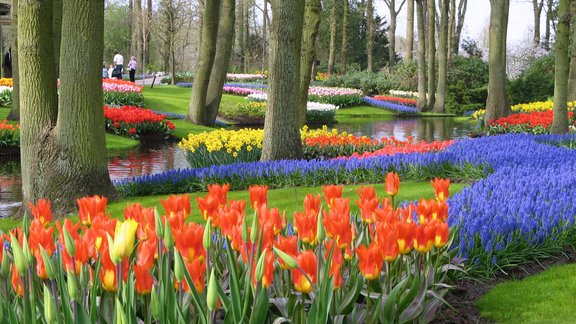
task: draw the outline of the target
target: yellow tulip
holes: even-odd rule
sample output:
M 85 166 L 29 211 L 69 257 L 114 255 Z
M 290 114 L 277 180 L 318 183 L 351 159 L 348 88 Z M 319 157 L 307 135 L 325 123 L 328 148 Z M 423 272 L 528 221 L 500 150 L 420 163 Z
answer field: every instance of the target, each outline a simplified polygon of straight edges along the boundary
M 139 224 L 134 219 L 129 219 L 123 222 L 117 222 L 115 230 L 114 244 L 113 249 L 113 255 L 117 262 L 122 260 L 130 255 L 134 249 L 136 232 Z

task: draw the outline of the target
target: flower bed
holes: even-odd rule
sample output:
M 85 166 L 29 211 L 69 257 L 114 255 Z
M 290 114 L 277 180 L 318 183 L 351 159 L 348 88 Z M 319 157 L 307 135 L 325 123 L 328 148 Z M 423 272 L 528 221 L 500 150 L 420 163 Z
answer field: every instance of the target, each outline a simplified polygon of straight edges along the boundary
M 223 92 L 229 94 L 238 95 L 242 95 L 244 96 L 252 94 L 260 94 L 265 93 L 264 91 L 251 88 L 240 87 L 230 86 L 224 86 L 223 88 Z
M 393 96 L 405 98 L 411 98 L 413 99 L 418 98 L 418 92 L 409 91 L 395 90 L 388 90 L 389 94 Z
M 229 81 L 239 81 L 246 82 L 259 80 L 267 78 L 265 74 L 239 74 L 227 73 L 226 78 Z
M 363 102 L 362 97 L 362 93 L 360 90 L 348 88 L 324 87 L 310 87 L 308 91 L 308 101 L 332 104 L 341 108 L 359 105 Z
M 417 103 L 416 99 L 405 98 L 388 96 L 374 96 L 373 99 L 375 100 L 388 102 L 395 103 L 406 106 L 411 107 L 416 107 Z
M 417 109 L 405 105 L 397 104 L 389 102 L 377 100 L 369 97 L 364 97 L 363 101 L 372 106 L 385 109 L 402 115 L 417 115 L 418 113 Z
M 495 120 L 491 120 L 489 123 L 488 134 L 516 133 L 546 134 L 549 133 L 553 118 L 553 111 L 549 110 L 550 111 L 538 111 L 530 113 L 523 113 L 515 114 Z M 573 112 L 568 113 L 571 121 L 570 124 L 574 126 Z
M 0 86 L 13 87 L 13 79 L 11 78 L 0 78 Z
M 173 123 L 165 119 L 166 116 L 155 113 L 153 111 L 132 106 L 126 106 L 115 108 L 104 106 L 104 113 L 106 121 L 106 128 L 110 133 L 136 138 L 146 135 L 169 135 L 175 127 Z
M 252 94 L 247 97 L 250 102 L 243 104 L 229 105 L 221 106 L 217 114 L 231 122 L 242 125 L 263 125 L 267 106 L 267 95 L 265 94 Z M 331 104 L 327 104 L 308 102 L 307 104 L 306 123 L 311 124 L 329 124 L 335 122 L 335 115 L 337 107 Z
M 0 148 L 15 147 L 19 147 L 19 140 L 20 136 L 19 131 L 19 124 L 10 124 L 5 120 L 0 121 Z
M 134 106 L 143 107 L 144 105 L 142 91 L 143 87 L 139 86 L 132 82 L 128 81 L 112 79 L 104 79 L 102 85 L 104 92 L 104 102 L 106 105 L 117 106 Z
M 73 223 L 68 219 L 53 226 L 49 200 L 40 199 L 36 205 L 29 203 L 33 218 L 30 224 L 13 230 L 10 235 L 0 238 L 1 278 L 12 287 L 0 301 L 0 307 L 7 312 L 6 317 L 26 322 L 39 317 L 47 322 L 73 322 L 79 317 L 92 322 L 115 322 L 130 317 L 134 323 L 156 321 L 208 323 L 214 318 L 229 318 L 238 323 L 249 317 L 255 323 L 302 318 L 305 322 L 324 323 L 342 319 L 348 322 L 356 321 L 358 309 L 367 317 L 379 322 L 430 321 L 449 287 L 444 283 L 450 272 L 459 270 L 449 252 L 452 234 L 447 224 L 449 181 L 438 179 L 432 181 L 437 198 L 400 208 L 393 202 L 401 184 L 396 174 L 387 174 L 385 196 L 382 204 L 373 187 L 362 187 L 358 192 L 361 214 L 349 217 L 350 199 L 342 199 L 343 187 L 327 186 L 323 188 L 325 200 L 323 205 L 320 195 L 309 195 L 304 199 L 303 211 L 294 215 L 294 226 L 288 225 L 278 209 L 268 207 L 267 186 L 249 187 L 250 201 L 229 201 L 227 197 L 228 185 L 209 185 L 207 197 L 196 199 L 199 209 L 207 223 L 203 225 L 185 221 L 192 211 L 188 195 L 172 196 L 162 202 L 164 214 L 137 204 L 125 207 L 123 221 L 112 218 L 106 212 L 107 199 L 97 196 L 77 199 L 79 222 Z M 246 216 L 253 211 L 255 215 L 250 222 Z M 42 300 L 42 312 L 35 309 Z M 248 204 L 252 211 L 245 211 Z
M 2 106 L 6 107 L 11 105 L 12 103 L 12 94 L 13 90 L 12 86 L 4 86 L 0 85 L 0 106 Z

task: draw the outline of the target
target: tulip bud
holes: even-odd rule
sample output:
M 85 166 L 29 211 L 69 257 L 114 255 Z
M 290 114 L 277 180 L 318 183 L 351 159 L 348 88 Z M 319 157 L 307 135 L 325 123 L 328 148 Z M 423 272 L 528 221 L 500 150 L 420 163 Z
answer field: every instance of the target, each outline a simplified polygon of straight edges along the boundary
M 155 222 L 155 229 L 158 237 L 163 237 L 164 229 L 162 220 L 160 215 L 156 207 L 154 208 Z
M 248 240 L 249 235 L 248 234 L 248 229 L 246 217 L 243 217 L 242 226 L 242 238 L 243 242 L 247 242 Z
M 211 221 L 209 217 L 204 228 L 203 241 L 203 245 L 206 251 L 208 251 L 211 245 Z
M 72 239 L 71 235 L 65 227 L 64 230 L 64 238 L 66 250 L 71 257 L 73 258 L 75 254 L 75 246 L 73 238 Z M 110 248 L 112 247 L 111 245 Z
M 174 271 L 175 277 L 178 282 L 182 282 L 184 278 L 184 272 L 185 266 L 184 266 L 182 257 L 175 247 L 174 250 Z
M 56 272 L 54 264 L 51 258 L 41 245 L 40 248 L 40 252 L 41 252 L 44 265 L 48 278 L 52 280 L 56 278 Z
M 325 228 L 322 222 L 322 214 L 320 209 L 317 220 L 317 239 L 319 243 L 322 243 L 324 240 L 326 235 Z
M 279 249 L 275 247 L 274 246 L 274 251 L 278 256 L 285 264 L 288 268 L 289 269 L 293 269 L 298 267 L 298 263 L 297 262 L 293 257 Z
M 210 276 L 209 283 L 207 289 L 207 305 L 209 310 L 212 311 L 216 308 L 218 300 L 218 294 L 216 284 L 216 277 L 215 279 L 214 269 L 212 269 Z
M 151 292 L 151 304 L 150 302 L 152 315 L 155 319 L 159 320 L 160 318 L 160 308 L 159 301 L 155 286 L 153 286 Z
M 164 225 L 164 243 L 167 249 L 170 250 L 174 247 L 174 237 L 173 237 L 171 228 L 168 223 L 167 220 Z
M 11 263 L 9 258 L 7 254 L 6 255 L 6 251 L 3 246 L 0 248 L 4 249 L 3 254 L 2 262 L 0 268 L 0 276 L 3 278 L 7 278 L 9 274 L 10 270 L 10 265 Z
M 262 280 L 264 269 L 265 260 L 267 251 L 267 248 L 263 250 L 257 262 L 255 272 L 255 276 L 257 281 L 259 282 Z
M 43 294 L 44 298 L 44 316 L 47 323 L 52 323 L 56 322 L 56 309 L 53 297 L 50 292 L 47 286 L 44 284 L 43 286 L 44 290 Z
M 68 269 L 67 274 L 68 292 L 69 296 L 72 301 L 76 301 L 78 297 L 78 288 L 76 282 L 76 278 L 74 274 L 69 270 Z
M 32 264 L 33 260 L 33 257 L 29 248 L 28 241 L 26 234 L 23 234 L 23 241 L 22 248 L 23 254 L 26 259 L 26 261 L 28 264 Z
M 14 258 L 14 262 L 18 271 L 19 275 L 21 276 L 25 275 L 27 270 L 28 270 L 29 265 L 25 257 L 19 242 L 16 237 L 14 237 L 11 233 L 11 244 Z
M 127 324 L 128 322 L 127 316 L 126 315 L 123 309 L 123 305 L 120 302 L 118 298 L 116 298 L 116 322 L 114 323 L 119 324 Z
M 116 265 L 118 263 L 118 259 L 115 254 L 114 251 L 113 247 L 114 245 L 114 240 L 107 232 L 107 236 L 109 247 L 109 253 L 111 261 Z
M 253 218 L 251 229 L 250 238 L 252 243 L 254 243 L 257 241 L 258 235 L 258 216 L 255 214 Z

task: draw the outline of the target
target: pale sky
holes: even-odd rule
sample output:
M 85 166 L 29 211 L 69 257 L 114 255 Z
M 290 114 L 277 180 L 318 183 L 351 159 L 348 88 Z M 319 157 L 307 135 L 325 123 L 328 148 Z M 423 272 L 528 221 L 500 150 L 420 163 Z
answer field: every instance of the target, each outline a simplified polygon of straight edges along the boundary
M 524 41 L 532 39 L 533 21 L 533 15 L 532 4 L 530 0 L 511 0 L 508 30 L 508 44 L 517 44 Z M 462 38 L 467 36 L 480 41 L 489 24 L 490 8 L 489 0 L 469 0 L 466 14 L 464 27 L 462 33 Z M 404 6 L 397 20 L 397 35 L 401 36 L 405 35 L 406 25 L 406 6 Z M 387 6 L 380 0 L 375 0 L 378 15 L 389 17 Z M 541 35 L 544 35 L 545 13 L 543 9 L 541 20 Z M 402 1 L 396 0 L 397 3 Z

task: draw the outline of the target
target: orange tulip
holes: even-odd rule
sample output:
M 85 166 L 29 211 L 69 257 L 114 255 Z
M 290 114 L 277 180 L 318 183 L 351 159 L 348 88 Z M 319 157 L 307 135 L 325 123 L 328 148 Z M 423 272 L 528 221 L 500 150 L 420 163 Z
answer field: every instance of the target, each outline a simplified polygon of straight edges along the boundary
M 313 251 L 308 250 L 300 254 L 296 259 L 298 263 L 299 269 L 292 269 L 292 279 L 296 290 L 303 293 L 308 293 L 313 290 L 313 286 L 317 281 L 317 260 L 315 255 Z M 311 283 L 301 271 L 307 274 L 312 281 Z
M 398 174 L 393 172 L 388 172 L 390 173 L 387 173 L 385 182 L 386 192 L 389 196 L 396 196 L 398 193 L 400 184 L 400 180 Z
M 276 235 L 284 228 L 286 223 L 285 220 L 285 213 L 283 218 L 280 215 L 279 209 L 277 208 L 268 209 L 266 203 L 264 203 L 258 208 L 259 226 L 263 226 L 267 224 L 271 225 L 272 230 L 273 228 L 274 235 Z
M 217 198 L 218 204 L 222 206 L 226 205 L 227 199 L 227 192 L 228 192 L 230 188 L 230 184 L 225 184 L 221 186 L 218 184 L 214 184 L 212 185 L 208 185 L 208 190 L 209 194 L 216 198 Z
M 297 257 L 298 251 L 298 237 L 294 236 L 285 237 L 283 236 L 278 236 L 276 241 L 274 242 L 274 246 L 283 252 L 295 258 Z M 289 268 L 282 259 L 279 259 L 279 263 L 281 268 L 285 270 Z
M 376 242 L 372 242 L 368 248 L 362 244 L 356 251 L 359 261 L 359 269 L 362 274 L 367 280 L 371 280 L 379 278 L 382 268 L 383 262 L 382 253 Z
M 366 187 L 362 186 L 357 192 L 360 198 L 356 203 L 360 209 L 361 213 L 362 220 L 367 223 L 370 224 L 374 223 L 375 219 L 375 215 L 374 212 L 378 207 L 380 203 L 376 196 L 375 191 L 373 187 Z
M 414 245 L 413 243 L 414 241 L 413 236 L 415 227 L 415 223 L 411 222 L 400 222 L 396 225 L 397 237 L 397 241 L 399 252 L 404 255 L 409 253 L 412 249 Z
M 198 258 L 191 262 L 186 262 L 186 268 L 191 277 L 196 290 L 200 294 L 202 294 L 204 288 L 204 284 L 206 271 L 206 265 L 204 260 Z M 190 292 L 190 288 L 187 281 L 183 279 L 183 287 L 185 291 Z
M 332 207 L 333 201 L 336 198 L 342 198 L 343 186 L 333 185 L 328 185 L 326 186 L 322 186 L 322 189 L 324 193 L 326 202 L 329 207 Z
M 440 202 L 445 202 L 447 198 L 448 198 L 450 194 L 449 193 L 450 179 L 444 179 L 434 178 L 431 182 L 434 188 L 437 200 Z
M 150 269 L 153 267 L 155 259 L 157 256 L 158 249 L 157 242 L 157 238 L 145 241 L 138 245 L 137 251 L 137 255 L 136 264 L 137 265 L 142 268 Z
M 341 268 L 344 262 L 344 257 L 340 249 L 336 247 L 332 250 L 332 245 L 334 241 L 332 240 L 326 240 L 326 249 L 325 258 L 328 259 L 330 251 L 332 252 L 332 258 L 329 271 L 329 275 L 334 278 L 334 290 L 341 288 L 343 284 L 343 280 L 341 270 Z
M 218 198 L 210 194 L 209 194 L 204 197 L 206 198 L 196 197 L 197 204 L 200 210 L 203 218 L 206 220 L 210 219 L 212 227 L 219 227 L 219 218 L 218 220 L 219 212 L 218 214 L 219 208 L 219 203 Z
M 167 216 L 170 218 L 174 217 L 176 214 L 181 213 L 183 216 L 183 218 L 187 218 L 190 214 L 191 209 L 189 197 L 189 194 L 182 195 L 170 195 L 166 200 L 160 199 L 160 201 L 164 208 Z
M 415 227 L 414 234 L 414 249 L 421 253 L 426 253 L 432 249 L 436 234 L 434 229 L 431 225 L 425 224 L 423 225 L 419 225 Z
M 15 264 L 12 264 L 11 275 L 11 280 L 12 286 L 15 292 L 18 296 L 23 297 L 24 292 L 23 285 L 21 278 L 19 275 L 17 270 Z
M 79 274 L 82 268 L 87 262 L 89 258 L 88 248 L 86 243 L 80 238 L 76 238 L 78 239 L 74 239 L 74 243 L 75 249 L 74 259 L 71 257 L 65 247 L 65 243 L 61 243 L 63 247 L 62 259 L 64 266 L 66 270 L 70 270 L 72 272 L 77 271 L 74 273 Z
M 397 233 L 396 229 L 384 223 L 378 223 L 376 226 L 376 234 L 377 232 L 376 241 L 381 251 L 383 260 L 389 262 L 395 261 L 398 256 L 399 252 L 399 247 L 397 243 Z
M 50 201 L 42 198 L 37 201 L 36 206 L 30 202 L 28 204 L 29 207 L 34 219 L 38 220 L 42 224 L 45 228 L 52 219 L 53 215 L 52 214 Z
M 263 204 L 267 204 L 267 200 L 268 186 L 255 185 L 251 186 L 250 186 L 248 190 L 250 195 L 251 205 L 254 210 L 256 210 Z
M 443 247 L 448 241 L 449 237 L 449 227 L 447 223 L 436 223 L 434 226 L 435 230 L 435 234 L 434 245 L 439 248 Z
M 275 259 L 274 254 L 269 248 L 266 252 L 264 263 L 264 269 L 262 279 L 262 287 L 268 288 L 272 284 L 274 276 L 274 263 Z M 257 282 L 255 274 L 256 266 L 252 266 L 252 282 L 255 286 Z
M 344 249 L 351 245 L 353 235 L 352 226 L 350 222 L 349 214 L 344 213 L 344 215 L 335 209 L 331 209 L 328 213 L 324 212 L 323 223 L 326 230 L 327 236 L 335 240 L 337 244 L 340 249 Z M 340 200 L 342 198 L 338 198 L 334 201 Z
M 102 251 L 101 258 L 101 266 L 100 277 L 102 284 L 103 289 L 110 292 L 116 292 L 118 288 L 118 277 L 117 268 L 110 257 L 110 254 L 107 247 Z M 128 264 L 128 260 L 124 259 L 121 263 L 122 271 L 122 280 L 126 281 L 129 269 Z
M 45 267 L 44 260 L 40 251 L 37 252 L 33 254 L 36 260 L 36 273 L 39 278 L 44 279 L 48 279 L 48 276 L 47 271 Z
M 142 295 L 146 295 L 150 293 L 152 289 L 154 283 L 154 279 L 150 273 L 149 269 L 143 266 L 133 265 L 133 269 L 135 276 L 135 289 L 138 294 Z
M 317 230 L 318 214 L 314 212 L 303 213 L 297 212 L 294 215 L 294 228 L 298 233 L 299 239 L 305 243 L 314 244 L 317 240 Z
M 40 247 L 43 247 L 50 256 L 55 250 L 53 235 L 54 229 L 53 227 L 47 228 L 44 227 L 40 220 L 36 219 L 32 221 L 29 232 L 28 243 L 30 251 L 33 255 L 40 251 Z
M 203 260 L 206 256 L 206 251 L 203 245 L 203 241 L 204 230 L 203 226 L 195 223 L 191 222 L 180 230 L 174 233 L 176 247 L 186 262 L 192 262 L 194 259 L 199 258 Z
M 432 205 L 431 211 L 432 219 L 440 222 L 444 222 L 447 220 L 448 216 L 448 204 L 445 202 L 441 202 L 439 201 Z
M 219 218 L 220 227 L 222 231 L 222 234 L 226 236 L 228 239 L 232 241 L 235 227 L 241 225 L 243 221 L 244 215 L 236 209 L 232 208 L 229 206 L 225 206 L 220 209 L 218 218 Z
M 420 224 L 424 224 L 428 222 L 430 220 L 432 220 L 432 207 L 436 205 L 436 201 L 432 200 L 420 199 L 416 208 Z
M 90 226 L 95 218 L 100 217 L 105 215 L 105 213 L 107 202 L 107 198 L 96 195 L 90 197 L 84 197 L 76 200 L 79 208 L 79 218 L 82 224 L 86 226 Z
M 307 194 L 305 198 L 304 199 L 304 208 L 305 212 L 311 211 L 317 213 L 319 212 L 320 208 L 321 199 L 320 195 Z

